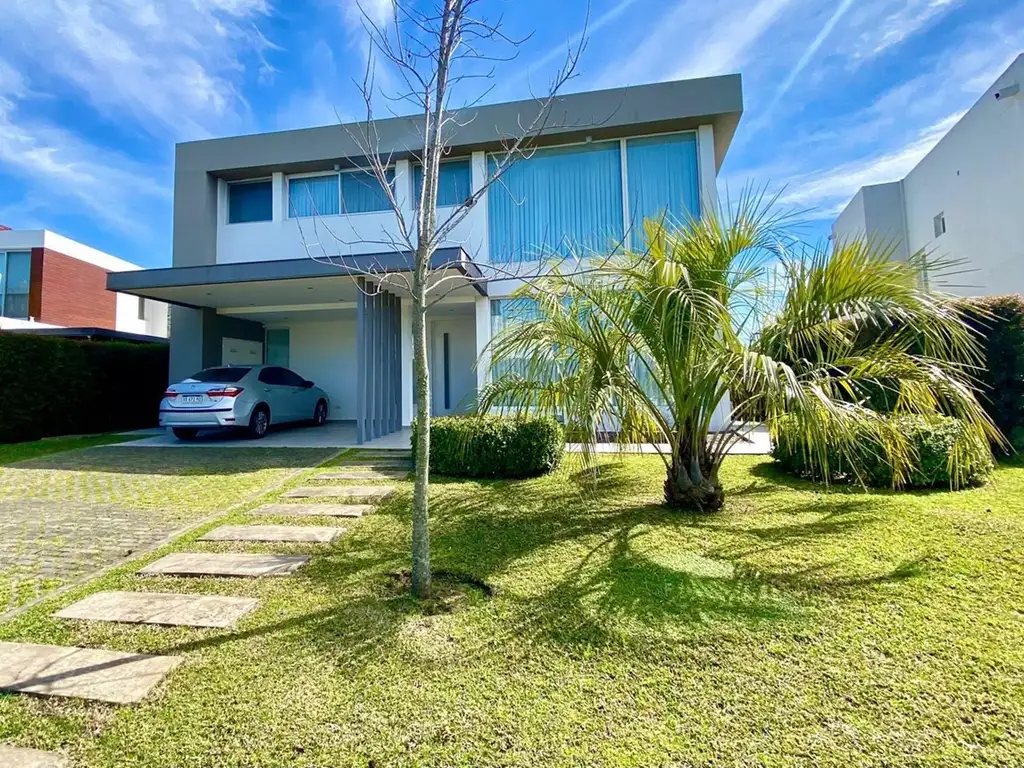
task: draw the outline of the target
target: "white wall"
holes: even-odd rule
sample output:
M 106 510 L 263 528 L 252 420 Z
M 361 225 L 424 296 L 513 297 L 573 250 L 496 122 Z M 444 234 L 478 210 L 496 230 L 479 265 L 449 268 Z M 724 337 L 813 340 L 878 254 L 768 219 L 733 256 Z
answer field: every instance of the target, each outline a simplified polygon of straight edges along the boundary
M 1024 55 L 1020 55 L 903 181 L 862 188 L 832 225 L 835 238 L 870 237 L 887 241 L 894 233 L 903 232 L 897 259 L 922 251 L 959 263 L 954 273 L 943 276 L 933 271 L 928 277 L 931 287 L 963 295 L 997 295 L 1024 291 Z M 1023 89 L 1016 94 L 996 101 L 994 94 L 1015 83 Z M 934 219 L 941 213 L 945 218 L 946 232 L 936 237 Z
M 356 386 L 357 382 L 356 347 L 356 329 L 354 320 L 296 322 L 289 324 L 290 336 L 289 367 L 327 392 L 331 402 L 330 419 L 354 420 L 356 416 Z
M 138 319 L 138 297 L 128 294 L 116 293 L 116 311 L 115 326 L 117 331 L 153 336 L 168 337 L 168 326 L 169 308 L 166 303 L 150 299 L 145 299 L 145 319 Z
M 1024 291 L 1024 54 L 995 83 L 904 180 L 909 252 L 928 249 L 952 258 L 967 260 L 973 272 L 952 278 L 959 286 L 931 284 L 964 295 L 997 295 Z M 994 92 L 1011 83 L 1018 83 L 1022 90 L 1017 95 L 997 101 Z M 946 218 L 946 233 L 935 238 L 932 219 L 941 212 Z

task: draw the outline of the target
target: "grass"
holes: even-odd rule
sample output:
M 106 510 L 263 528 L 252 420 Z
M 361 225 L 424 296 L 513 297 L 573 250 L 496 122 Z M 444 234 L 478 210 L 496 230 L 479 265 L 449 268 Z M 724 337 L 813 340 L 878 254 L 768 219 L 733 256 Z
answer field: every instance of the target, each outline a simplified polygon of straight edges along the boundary
M 46 439 L 26 442 L 7 444 L 0 444 L 0 466 L 8 465 L 17 462 L 41 457 L 62 452 L 131 441 L 139 438 L 133 435 L 108 433 L 90 436 Z
M 312 563 L 293 577 L 258 581 L 144 579 L 134 576 L 137 563 L 0 626 L 0 639 L 83 645 L 181 655 L 186 660 L 144 704 L 128 708 L 17 696 L 0 697 L 0 741 L 68 752 L 80 766 L 367 766 L 1018 765 L 1024 763 L 1024 546 L 1024 467 L 1002 466 L 989 487 L 954 493 L 829 492 L 782 477 L 761 457 L 730 457 L 722 472 L 730 495 L 723 513 L 706 517 L 672 514 L 657 507 L 662 477 L 656 457 L 637 457 L 603 467 L 596 491 L 570 465 L 545 478 L 513 482 L 437 481 L 432 491 L 434 567 L 472 576 L 495 589 L 493 597 L 469 588 L 451 612 L 426 613 L 401 590 L 392 574 L 407 567 L 409 484 L 376 514 L 357 521 L 318 521 L 345 526 L 348 533 L 331 546 L 247 546 L 248 551 L 310 552 Z M 232 631 L 61 622 L 48 614 L 92 591 L 117 588 L 258 596 L 261 606 Z M 233 545 L 195 542 L 189 535 L 173 549 L 228 551 Z
M 51 442 L 65 446 L 65 451 L 27 458 L 28 450 L 21 450 L 21 461 L 0 467 L 0 614 L 73 583 L 132 554 L 160 544 L 175 532 L 286 479 L 289 475 L 331 455 L 328 449 L 267 449 L 147 448 L 111 446 L 76 451 L 71 448 L 97 444 L 98 437 L 24 444 L 49 448 Z

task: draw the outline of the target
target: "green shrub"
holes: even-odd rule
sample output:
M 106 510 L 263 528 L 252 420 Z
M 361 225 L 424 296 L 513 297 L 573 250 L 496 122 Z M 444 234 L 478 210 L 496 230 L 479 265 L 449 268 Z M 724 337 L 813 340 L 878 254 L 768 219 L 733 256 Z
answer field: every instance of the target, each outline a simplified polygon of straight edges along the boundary
M 1002 296 L 964 299 L 958 303 L 968 322 L 978 333 L 984 349 L 986 361 L 985 369 L 977 374 L 981 384 L 980 401 L 998 428 L 1017 450 L 1024 450 L 1024 300 L 1019 294 Z
M 159 403 L 168 380 L 168 349 L 167 345 L 79 340 L 0 332 L 0 443 L 27 441 L 49 436 L 129 430 L 157 424 Z
M 900 415 L 891 417 L 890 425 L 908 438 L 916 459 L 909 476 L 900 486 L 910 488 L 951 487 L 983 484 L 994 468 L 991 452 L 985 441 L 967 430 L 963 422 L 952 417 Z M 773 457 L 783 470 L 798 477 L 821 481 L 825 479 L 819 471 L 809 466 L 806 449 L 796 418 L 786 417 L 775 426 Z M 859 442 L 862 447 L 858 460 L 863 482 L 870 487 L 890 488 L 895 486 L 893 469 L 880 447 L 868 434 Z M 856 481 L 856 474 L 837 452 L 830 448 L 827 457 L 830 482 Z
M 536 476 L 550 471 L 558 465 L 564 452 L 564 433 L 561 425 L 549 418 L 509 418 L 497 416 L 455 416 L 433 418 L 431 425 L 430 472 L 443 475 L 467 477 L 518 478 Z M 416 428 L 414 424 L 412 442 L 414 455 L 416 443 Z

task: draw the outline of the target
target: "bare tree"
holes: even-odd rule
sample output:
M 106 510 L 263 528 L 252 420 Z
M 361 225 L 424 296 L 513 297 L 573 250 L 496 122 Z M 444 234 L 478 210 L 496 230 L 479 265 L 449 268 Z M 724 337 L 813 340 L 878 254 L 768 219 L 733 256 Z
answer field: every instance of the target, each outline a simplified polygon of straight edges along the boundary
M 395 218 L 394 228 L 382 233 L 382 243 L 394 251 L 412 254 L 408 274 L 394 273 L 374 264 L 342 256 L 329 258 L 354 276 L 373 277 L 379 286 L 397 287 L 411 295 L 416 434 L 417 438 L 412 530 L 412 591 L 421 598 L 431 594 L 429 523 L 430 379 L 427 359 L 426 312 L 466 278 L 454 278 L 446 264 L 432 264 L 437 249 L 450 241 L 455 229 L 510 167 L 533 151 L 538 137 L 553 126 L 552 109 L 563 86 L 574 77 L 587 38 L 584 33 L 567 50 L 565 60 L 543 95 L 536 96 L 519 116 L 515 132 L 493 136 L 499 149 L 491 155 L 484 183 L 474 188 L 467 199 L 446 211 L 439 221 L 437 206 L 439 165 L 457 138 L 458 132 L 474 120 L 475 108 L 492 89 L 498 65 L 514 60 L 525 41 L 504 34 L 501 18 L 489 19 L 483 13 L 488 0 L 435 0 L 428 4 L 394 0 L 392 16 L 387 24 L 376 23 L 364 10 L 362 23 L 370 43 L 366 71 L 359 88 L 365 107 L 365 121 L 344 127 L 367 161 L 367 169 L 384 191 Z M 399 195 L 388 176 L 396 148 L 382 148 L 373 107 L 382 102 L 412 108 L 421 121 L 421 145 L 402 150 L 422 167 L 422 183 L 411 221 Z M 512 276 L 511 272 L 486 263 L 486 280 Z M 390 94 L 377 84 L 378 67 L 388 72 Z M 469 98 L 457 108 L 453 106 L 457 98 Z M 344 244 L 327 226 L 328 234 Z M 473 89 L 475 97 L 462 93 Z

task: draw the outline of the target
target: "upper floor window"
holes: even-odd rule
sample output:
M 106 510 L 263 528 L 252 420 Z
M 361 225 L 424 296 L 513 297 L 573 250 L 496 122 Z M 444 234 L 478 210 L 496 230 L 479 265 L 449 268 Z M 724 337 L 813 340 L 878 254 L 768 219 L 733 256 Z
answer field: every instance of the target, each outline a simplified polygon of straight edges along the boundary
M 938 213 L 933 219 L 933 225 L 934 237 L 937 238 L 946 233 L 946 221 L 943 213 Z
M 346 171 L 318 176 L 290 178 L 288 184 L 288 211 L 291 218 L 386 211 L 391 209 L 387 193 L 372 172 L 365 170 Z M 394 172 L 389 169 L 386 173 L 387 182 L 393 186 Z
M 553 256 L 584 255 L 594 251 L 605 252 L 623 237 L 623 205 L 620 142 L 609 141 L 540 150 L 510 166 L 488 191 L 488 220 L 491 258 L 495 261 L 535 261 Z M 489 162 L 489 173 L 493 176 L 498 168 L 492 157 Z
M 509 167 L 488 193 L 488 222 L 491 260 L 498 262 L 539 260 L 555 256 L 585 257 L 594 253 L 607 253 L 623 244 L 641 248 L 642 235 L 629 238 L 631 233 L 641 232 L 644 220 L 666 216 L 675 224 L 686 224 L 689 219 L 699 216 L 699 187 L 696 133 L 687 132 L 541 149 Z M 493 157 L 489 162 L 489 173 L 494 174 L 496 167 Z
M 461 159 L 443 162 L 439 165 L 437 196 L 437 206 L 442 207 L 459 205 L 467 200 L 472 194 L 472 178 L 471 163 L 469 159 Z M 415 165 L 414 169 L 415 199 L 417 206 L 420 199 L 423 180 L 423 170 L 421 165 Z
M 0 316 L 11 318 L 25 319 L 29 318 L 29 294 L 31 263 L 31 252 L 0 252 Z
M 270 221 L 273 217 L 273 193 L 271 180 L 235 182 L 228 185 L 228 223 L 243 223 L 265 221 Z
M 146 318 L 146 299 L 140 295 L 138 298 L 137 312 L 137 316 L 138 320 L 144 321 Z

